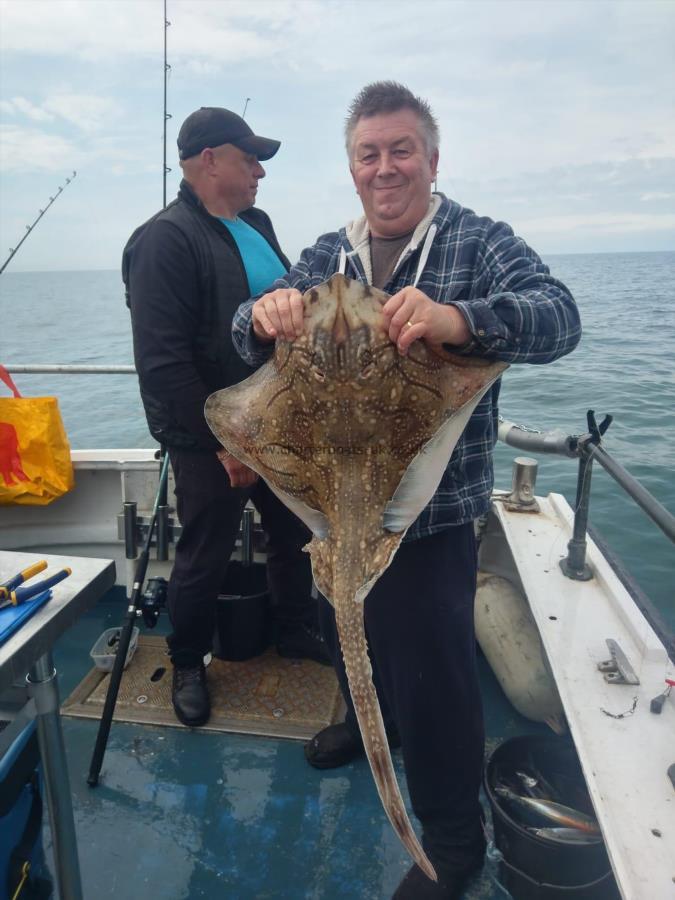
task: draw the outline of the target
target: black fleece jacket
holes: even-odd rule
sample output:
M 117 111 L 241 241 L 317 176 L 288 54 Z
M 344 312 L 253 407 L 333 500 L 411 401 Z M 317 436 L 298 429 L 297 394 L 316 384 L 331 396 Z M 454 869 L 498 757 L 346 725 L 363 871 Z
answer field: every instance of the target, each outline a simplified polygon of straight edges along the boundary
M 215 450 L 220 446 L 205 422 L 203 408 L 209 393 L 245 379 L 253 370 L 242 361 L 231 343 L 231 325 L 234 312 L 251 294 L 241 255 L 228 229 L 208 212 L 187 182 L 182 180 L 177 199 L 133 232 L 123 252 L 122 273 L 131 312 L 135 362 L 139 377 L 141 395 L 151 433 L 161 444 L 188 449 Z M 262 210 L 250 208 L 239 215 L 266 239 L 288 271 L 289 263 L 278 243 L 269 217 Z

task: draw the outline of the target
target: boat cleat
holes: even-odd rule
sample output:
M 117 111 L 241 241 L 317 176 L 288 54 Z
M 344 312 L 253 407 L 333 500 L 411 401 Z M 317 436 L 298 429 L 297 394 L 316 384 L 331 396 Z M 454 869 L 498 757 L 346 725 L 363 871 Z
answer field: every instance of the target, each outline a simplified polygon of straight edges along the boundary
M 611 658 L 597 664 L 598 670 L 603 672 L 606 682 L 613 684 L 630 684 L 639 685 L 640 681 L 620 646 L 617 641 L 610 639 L 605 639 L 610 652 Z

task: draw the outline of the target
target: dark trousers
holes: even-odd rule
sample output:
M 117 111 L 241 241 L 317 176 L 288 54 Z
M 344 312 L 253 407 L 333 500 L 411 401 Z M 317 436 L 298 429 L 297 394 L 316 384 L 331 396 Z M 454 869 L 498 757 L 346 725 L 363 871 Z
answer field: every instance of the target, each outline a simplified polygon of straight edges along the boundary
M 172 658 L 188 662 L 210 651 L 215 628 L 216 600 L 223 584 L 228 563 L 234 547 L 244 506 L 250 497 L 259 512 L 267 543 L 267 571 L 268 585 L 279 632 L 303 624 L 317 624 L 316 600 L 311 596 L 312 580 L 310 558 L 302 549 L 310 540 L 311 534 L 304 524 L 281 503 L 261 479 L 251 489 L 232 488 L 227 473 L 214 453 L 172 449 L 169 453 L 176 483 L 177 514 L 182 526 L 181 536 L 176 546 L 174 566 L 169 580 L 167 603 L 173 633 L 167 639 Z
M 401 544 L 391 564 L 365 599 L 365 625 L 376 687 L 387 732 L 395 728 L 400 736 L 408 787 L 414 813 L 422 824 L 424 848 L 437 860 L 452 863 L 453 856 L 480 838 L 479 797 L 484 748 L 483 719 L 475 656 L 474 618 L 477 558 L 473 524 L 450 528 L 427 538 Z M 346 721 L 355 734 L 359 734 L 338 641 L 333 608 L 320 596 L 319 616 L 321 628 L 330 650 L 348 709 Z

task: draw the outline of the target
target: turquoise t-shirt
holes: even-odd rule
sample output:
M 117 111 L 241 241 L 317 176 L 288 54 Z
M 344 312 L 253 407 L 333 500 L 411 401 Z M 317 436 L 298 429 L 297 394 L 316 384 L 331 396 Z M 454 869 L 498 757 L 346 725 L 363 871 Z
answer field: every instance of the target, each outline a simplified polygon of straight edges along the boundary
M 228 219 L 220 218 L 221 222 L 227 227 L 236 243 L 242 258 L 246 272 L 252 297 L 261 293 L 278 278 L 284 275 L 286 271 L 280 259 L 265 238 L 255 229 L 244 221 L 238 218 L 233 221 Z

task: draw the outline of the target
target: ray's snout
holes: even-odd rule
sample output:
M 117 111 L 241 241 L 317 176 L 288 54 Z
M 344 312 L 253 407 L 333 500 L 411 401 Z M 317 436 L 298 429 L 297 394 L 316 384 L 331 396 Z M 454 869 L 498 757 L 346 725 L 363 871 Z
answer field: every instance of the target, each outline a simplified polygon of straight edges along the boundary
M 336 314 L 332 332 L 332 337 L 336 345 L 344 345 L 349 338 L 350 332 L 342 304 L 339 303 L 336 310 Z
M 315 329 L 313 342 L 312 367 L 321 373 L 322 377 L 338 384 L 344 384 L 360 378 L 364 369 L 374 360 L 371 345 L 373 336 L 370 328 L 361 321 L 350 326 L 349 316 L 345 314 L 342 304 L 338 303 L 333 320 Z

